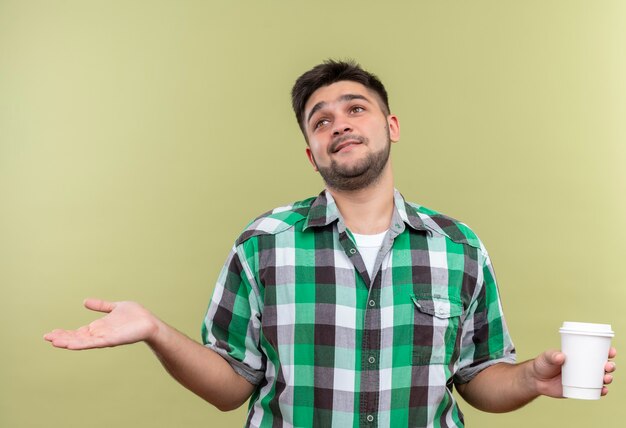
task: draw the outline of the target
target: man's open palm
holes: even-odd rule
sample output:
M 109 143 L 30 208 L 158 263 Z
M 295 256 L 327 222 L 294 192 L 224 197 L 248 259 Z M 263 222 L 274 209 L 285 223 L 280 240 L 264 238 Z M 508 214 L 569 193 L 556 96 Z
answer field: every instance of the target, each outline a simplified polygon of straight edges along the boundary
M 155 332 L 155 325 L 152 314 L 142 306 L 134 302 L 110 302 L 97 299 L 87 299 L 84 303 L 85 307 L 94 311 L 107 313 L 107 315 L 75 330 L 69 330 L 57 329 L 43 336 L 56 347 L 74 350 L 109 347 L 134 343 L 149 339 Z

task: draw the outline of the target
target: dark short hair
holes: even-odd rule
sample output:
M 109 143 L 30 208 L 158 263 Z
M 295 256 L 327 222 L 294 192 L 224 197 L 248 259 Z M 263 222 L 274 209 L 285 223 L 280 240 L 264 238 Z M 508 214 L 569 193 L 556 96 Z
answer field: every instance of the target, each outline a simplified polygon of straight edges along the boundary
M 390 111 L 387 92 L 384 86 L 377 76 L 362 69 L 360 65 L 353 60 L 343 61 L 338 61 L 329 59 L 311 69 L 300 76 L 296 81 L 292 89 L 292 106 L 298 123 L 306 139 L 306 133 L 304 119 L 304 113 L 305 105 L 312 94 L 321 87 L 330 85 L 340 81 L 353 81 L 361 84 L 367 88 L 374 91 L 382 100 L 384 113 L 388 115 Z

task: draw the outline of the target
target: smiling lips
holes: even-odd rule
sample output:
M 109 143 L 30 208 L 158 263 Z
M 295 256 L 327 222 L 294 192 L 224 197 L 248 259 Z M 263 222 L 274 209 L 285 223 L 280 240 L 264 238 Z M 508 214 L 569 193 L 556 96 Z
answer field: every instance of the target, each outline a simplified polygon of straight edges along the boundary
M 340 137 L 333 141 L 330 147 L 330 153 L 336 153 L 345 148 L 351 145 L 357 145 L 365 142 L 365 138 L 357 135 L 345 135 Z

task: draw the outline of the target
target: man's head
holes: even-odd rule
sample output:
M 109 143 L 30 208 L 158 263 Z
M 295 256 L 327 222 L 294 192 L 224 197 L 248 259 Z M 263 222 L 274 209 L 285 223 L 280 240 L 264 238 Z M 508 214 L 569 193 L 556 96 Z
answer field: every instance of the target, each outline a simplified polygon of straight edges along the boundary
M 387 94 L 381 82 L 373 75 L 363 70 L 355 63 L 328 61 L 303 74 L 297 81 L 292 92 L 294 109 L 307 143 L 306 154 L 314 169 L 319 172 L 328 187 L 336 190 L 349 191 L 361 190 L 379 182 L 384 175 L 391 180 L 391 170 L 389 160 L 390 144 L 399 140 L 399 123 L 397 117 L 389 113 Z
M 292 88 L 292 106 L 298 123 L 302 131 L 307 142 L 308 142 L 308 136 L 306 130 L 305 106 L 312 94 L 320 88 L 341 81 L 351 81 L 359 83 L 375 93 L 379 99 L 380 107 L 385 115 L 389 115 L 390 111 L 387 92 L 381 81 L 374 75 L 364 70 L 355 61 L 342 61 L 328 60 L 323 63 L 316 66 L 299 77 Z

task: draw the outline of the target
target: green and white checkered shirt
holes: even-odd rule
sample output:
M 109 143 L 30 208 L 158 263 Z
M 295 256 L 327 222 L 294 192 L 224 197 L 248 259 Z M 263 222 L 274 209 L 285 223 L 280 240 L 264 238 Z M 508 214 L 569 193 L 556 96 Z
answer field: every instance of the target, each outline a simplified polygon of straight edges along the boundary
M 397 190 L 394 196 L 395 208 L 390 227 L 375 263 L 373 278 L 369 277 L 365 265 L 329 191 L 322 192 L 319 196 L 271 211 L 252 222 L 236 242 L 219 277 L 203 326 L 203 342 L 229 361 L 234 370 L 257 387 L 250 400 L 247 427 L 355 427 L 360 426 L 463 427 L 463 416 L 452 394 L 453 383 L 466 383 L 483 369 L 497 362 L 515 362 L 515 352 L 504 320 L 494 274 L 488 254 L 478 237 L 464 224 L 420 206 L 406 202 Z

